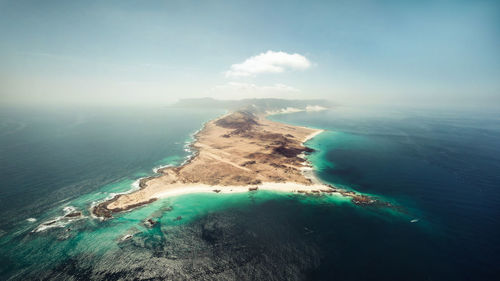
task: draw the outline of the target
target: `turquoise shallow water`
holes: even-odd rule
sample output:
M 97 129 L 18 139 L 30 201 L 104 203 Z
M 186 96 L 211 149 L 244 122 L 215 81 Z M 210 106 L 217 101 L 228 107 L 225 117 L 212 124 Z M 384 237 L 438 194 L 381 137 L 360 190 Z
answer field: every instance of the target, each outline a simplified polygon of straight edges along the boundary
M 204 121 L 217 116 L 220 112 L 194 112 L 157 109 L 127 113 L 92 113 L 90 120 L 74 127 L 45 112 L 39 113 L 48 120 L 30 128 L 26 115 L 10 113 L 5 126 L 13 126 L 11 121 L 24 122 L 27 128 L 3 140 L 2 161 L 15 160 L 4 148 L 26 142 L 33 154 L 43 159 L 56 151 L 54 167 L 44 169 L 47 178 L 22 171 L 17 172 L 32 179 L 21 184 L 19 179 L 2 178 L 4 185 L 22 187 L 27 191 L 45 187 L 22 206 L 14 200 L 10 206 L 2 206 L 11 217 L 2 221 L 0 276 L 4 279 L 101 280 L 155 279 L 218 280 L 250 279 L 271 280 L 326 280 L 449 279 L 464 280 L 490 276 L 495 269 L 484 265 L 495 260 L 494 232 L 488 229 L 495 221 L 495 191 L 489 185 L 499 181 L 489 171 L 498 165 L 495 142 L 500 135 L 490 117 L 474 121 L 476 128 L 463 115 L 452 118 L 412 116 L 362 117 L 349 111 L 318 112 L 273 116 L 275 120 L 328 129 L 307 144 L 317 151 L 308 157 L 322 180 L 402 205 L 412 215 L 355 206 L 348 199 L 334 196 L 307 196 L 264 191 L 236 194 L 193 194 L 163 199 L 105 221 L 90 218 L 88 210 L 92 203 L 116 193 L 128 191 L 140 177 L 151 175 L 154 167 L 170 164 L 179 165 L 189 154 L 184 145 Z M 86 218 L 36 233 L 31 232 L 39 223 L 64 214 L 64 208 L 69 206 L 83 211 Z M 482 167 L 482 174 L 473 179 L 461 160 L 466 150 L 468 160 Z M 487 198 L 478 197 L 473 189 L 467 191 L 474 179 L 483 191 L 492 194 Z M 49 177 L 58 171 L 67 169 L 81 172 L 58 178 Z M 479 132 L 482 138 L 472 151 L 464 149 Z M 450 140 L 456 126 L 460 126 L 463 138 Z M 24 159 L 41 169 L 46 162 L 38 164 L 31 156 Z M 149 218 L 157 222 L 152 228 L 145 226 L 144 221 Z M 449 188 L 460 188 L 462 193 L 450 196 Z M 12 197 L 16 190 L 2 189 L 4 195 Z M 109 169 L 111 156 L 120 168 Z M 91 185 L 81 178 L 96 176 Z M 465 186 L 455 176 L 458 170 L 461 174 Z M 47 132 L 65 132 L 55 137 Z M 483 239 L 485 246 L 474 242 L 479 238 Z M 434 157 L 438 152 L 446 162 Z M 82 160 L 69 162 L 76 155 Z M 420 219 L 416 224 L 409 221 L 414 218 Z M 490 209 L 481 208 L 479 204 L 486 204 Z M 76 153 L 85 147 L 86 153 Z M 466 197 L 479 201 L 465 201 Z M 484 159 L 485 152 L 492 156 Z M 36 222 L 27 221 L 31 216 Z

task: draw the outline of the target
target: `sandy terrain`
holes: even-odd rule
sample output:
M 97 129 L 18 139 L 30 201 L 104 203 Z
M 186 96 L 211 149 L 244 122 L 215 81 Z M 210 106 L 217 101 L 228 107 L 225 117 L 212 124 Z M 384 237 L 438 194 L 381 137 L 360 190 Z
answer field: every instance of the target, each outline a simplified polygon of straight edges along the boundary
M 272 121 L 245 111 L 237 111 L 206 123 L 204 127 L 196 136 L 196 142 L 192 145 L 196 153 L 190 161 L 182 166 L 159 169 L 159 176 L 142 179 L 140 183 L 140 189 L 131 193 L 118 195 L 112 199 L 101 203 L 94 207 L 93 212 L 97 217 L 111 217 L 113 212 L 119 212 L 152 202 L 159 198 L 190 193 L 211 192 L 222 193 L 254 191 L 258 189 L 306 193 L 334 192 L 368 202 L 368 197 L 351 192 L 334 188 L 323 184 L 314 178 L 312 170 L 307 163 L 303 154 L 313 151 L 302 144 L 322 131 L 320 130 L 288 125 Z

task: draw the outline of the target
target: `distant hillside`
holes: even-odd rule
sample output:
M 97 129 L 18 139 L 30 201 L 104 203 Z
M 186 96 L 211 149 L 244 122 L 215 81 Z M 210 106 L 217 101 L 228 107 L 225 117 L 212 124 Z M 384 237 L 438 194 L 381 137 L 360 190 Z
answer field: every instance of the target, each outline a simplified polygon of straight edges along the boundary
M 194 108 L 198 107 L 203 108 L 217 108 L 231 110 L 236 110 L 243 109 L 259 113 L 282 113 L 304 111 L 317 111 L 326 109 L 331 107 L 334 105 L 329 101 L 320 99 L 300 100 L 276 99 L 272 98 L 256 99 L 226 100 L 219 100 L 211 98 L 196 98 L 192 99 L 182 99 L 170 106 L 175 107 L 187 107 Z

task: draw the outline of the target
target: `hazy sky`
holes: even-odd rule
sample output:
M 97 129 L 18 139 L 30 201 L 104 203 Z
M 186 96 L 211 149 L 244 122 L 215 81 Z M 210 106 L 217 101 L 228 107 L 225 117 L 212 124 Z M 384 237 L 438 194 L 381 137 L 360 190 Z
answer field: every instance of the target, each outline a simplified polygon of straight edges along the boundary
M 390 1 L 185 1 L 48 1 L 0 0 L 0 102 L 6 104 L 70 104 L 165 104 L 181 97 L 204 97 L 231 98 L 254 97 L 327 98 L 341 103 L 450 104 L 500 104 L 500 1 L 406 1 L 402 0 Z

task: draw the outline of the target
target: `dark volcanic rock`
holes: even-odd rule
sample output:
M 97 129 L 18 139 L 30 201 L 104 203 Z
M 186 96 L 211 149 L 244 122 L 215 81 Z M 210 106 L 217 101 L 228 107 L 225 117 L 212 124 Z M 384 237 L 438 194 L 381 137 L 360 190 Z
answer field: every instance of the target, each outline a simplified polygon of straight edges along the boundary
M 66 218 L 71 218 L 83 216 L 81 215 L 83 214 L 79 211 L 76 211 L 72 212 L 68 214 L 65 215 Z
M 112 216 L 112 212 L 103 205 L 100 204 L 93 208 L 93 214 L 98 217 L 105 218 L 111 218 Z
M 363 195 L 356 195 L 352 197 L 352 202 L 357 205 L 368 205 L 372 204 L 376 202 L 376 200 L 375 200 L 370 197 Z
M 156 222 L 152 219 L 151 218 L 147 219 L 144 223 L 144 224 L 146 227 L 150 227 L 150 228 L 154 226 L 155 226 Z
M 243 111 L 239 111 L 235 113 L 220 119 L 215 122 L 216 125 L 221 127 L 226 128 L 236 129 L 237 131 L 232 133 L 241 133 L 251 129 L 253 126 L 258 125 L 255 115 L 249 112 Z
M 246 166 L 254 164 L 256 164 L 256 161 L 252 160 L 251 161 L 247 161 L 240 166 Z
M 284 156 L 288 158 L 291 158 L 296 157 L 303 152 L 310 153 L 314 151 L 313 149 L 307 147 L 301 148 L 291 147 L 287 147 L 282 145 L 273 149 L 274 152 Z
M 105 218 L 111 218 L 113 212 L 120 212 L 132 209 L 141 206 L 151 203 L 157 200 L 156 198 L 152 198 L 149 200 L 130 205 L 126 208 L 122 208 L 108 209 L 108 205 L 117 200 L 119 196 L 116 196 L 116 197 L 108 201 L 99 204 L 93 208 L 92 213 L 98 217 Z

